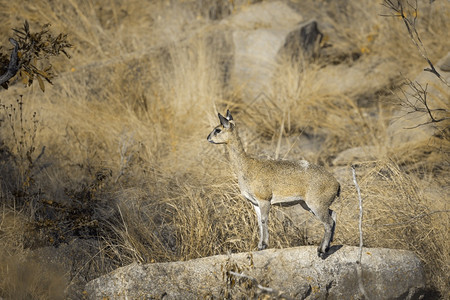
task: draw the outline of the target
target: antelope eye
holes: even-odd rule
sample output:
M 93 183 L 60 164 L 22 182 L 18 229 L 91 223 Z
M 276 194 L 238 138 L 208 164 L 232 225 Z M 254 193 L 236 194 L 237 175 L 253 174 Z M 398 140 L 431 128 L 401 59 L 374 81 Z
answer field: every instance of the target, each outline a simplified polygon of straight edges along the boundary
M 221 129 L 217 128 L 215 130 L 215 134 L 217 134 L 221 132 Z

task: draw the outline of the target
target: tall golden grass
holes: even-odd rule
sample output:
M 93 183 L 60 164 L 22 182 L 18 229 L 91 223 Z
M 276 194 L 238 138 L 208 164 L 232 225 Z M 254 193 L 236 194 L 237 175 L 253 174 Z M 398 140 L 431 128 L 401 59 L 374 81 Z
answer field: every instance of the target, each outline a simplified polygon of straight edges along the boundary
M 208 2 L 195 0 L 177 1 L 68 1 L 1 1 L 1 45 L 7 45 L 11 27 L 20 27 L 24 19 L 35 25 L 50 22 L 53 30 L 67 32 L 74 46 L 71 60 L 57 59 L 52 63 L 59 76 L 44 94 L 35 86 L 24 88 L 19 83 L 0 93 L 0 102 L 24 116 L 24 130 L 18 119 L 8 120 L 6 108 L 1 111 L 0 142 L 0 241 L 6 251 L 1 251 L 0 296 L 16 298 L 48 298 L 56 273 L 38 262 L 29 262 L 33 248 L 64 244 L 75 237 L 102 241 L 101 255 L 113 259 L 116 267 L 136 261 L 149 263 L 182 260 L 223 253 L 256 250 L 258 232 L 252 206 L 241 197 L 224 149 L 207 143 L 206 136 L 217 123 L 216 113 L 232 108 L 246 148 L 254 154 L 271 157 L 297 159 L 304 158 L 325 165 L 340 176 L 343 193 L 334 205 L 338 215 L 335 244 L 358 245 L 358 197 L 351 181 L 350 167 L 332 165 L 332 161 L 341 151 L 357 146 L 375 146 L 378 150 L 370 161 L 355 161 L 364 201 L 364 246 L 411 249 L 424 261 L 430 285 L 438 289 L 444 298 L 449 296 L 449 271 L 448 136 L 398 149 L 389 147 L 386 130 L 395 108 L 388 90 L 400 85 L 399 74 L 412 78 L 423 69 L 423 62 L 398 19 L 381 17 L 382 7 L 372 1 L 350 1 L 344 6 L 323 1 L 288 2 L 294 8 L 305 5 L 330 25 L 337 38 L 329 40 L 342 55 L 338 63 L 324 59 L 312 63 L 280 61 L 272 94 L 259 101 L 242 100 L 241 87 L 225 86 L 223 58 L 227 49 L 211 36 L 223 29 L 220 22 L 208 20 Z M 305 222 L 296 223 L 295 211 L 273 208 L 270 225 L 271 247 L 280 248 L 319 243 L 322 227 L 305 213 Z M 418 28 L 433 61 L 445 55 L 450 42 L 442 37 L 448 34 L 450 5 L 445 1 L 419 1 L 420 22 Z M 20 271 L 29 267 L 28 281 L 39 288 L 18 295 Z M 367 80 L 352 72 L 350 65 L 360 68 L 379 68 Z M 235 13 L 252 4 L 248 1 L 221 1 Z M 310 152 L 299 147 L 303 138 L 320 141 L 320 147 Z M 21 135 L 27 147 L 20 151 L 13 134 Z M 351 72 L 345 76 L 352 89 L 342 90 L 342 72 Z M 50 279 L 43 278 L 36 268 L 47 270 Z M 98 266 L 98 276 L 111 269 Z M 22 110 L 17 106 L 22 94 Z M 33 138 L 33 123 L 38 127 Z

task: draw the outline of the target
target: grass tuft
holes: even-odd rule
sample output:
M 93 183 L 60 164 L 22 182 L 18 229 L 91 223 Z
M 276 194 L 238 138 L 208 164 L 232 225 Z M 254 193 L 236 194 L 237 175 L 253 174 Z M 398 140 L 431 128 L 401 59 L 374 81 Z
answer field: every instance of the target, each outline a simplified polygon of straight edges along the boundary
M 258 232 L 253 208 L 241 196 L 223 147 L 209 144 L 205 137 L 218 124 L 217 113 L 231 107 L 246 149 L 254 155 L 274 158 L 307 159 L 325 166 L 335 173 L 342 185 L 342 195 L 332 206 L 339 216 L 334 244 L 358 245 L 358 201 L 349 166 L 337 160 L 344 150 L 360 147 L 368 152 L 354 160 L 364 203 L 364 239 L 367 247 L 386 247 L 412 250 L 425 262 L 428 281 L 447 299 L 449 295 L 449 209 L 448 204 L 449 144 L 447 128 L 427 140 L 399 146 L 388 144 L 391 138 L 387 130 L 397 108 L 390 91 L 402 86 L 402 76 L 413 79 L 424 68 L 422 60 L 398 19 L 382 17 L 383 7 L 372 1 L 349 1 L 344 5 L 319 1 L 288 2 L 300 12 L 301 4 L 318 13 L 318 21 L 331 47 L 314 61 L 279 60 L 270 93 L 258 100 L 242 99 L 242 86 L 229 86 L 231 43 L 219 19 L 253 5 L 247 1 L 221 2 L 222 9 L 202 1 L 131 1 L 111 0 L 101 4 L 94 1 L 1 1 L 2 37 L 11 34 L 7 29 L 24 24 L 14 16 L 29 20 L 32 29 L 49 22 L 56 32 L 67 32 L 72 48 L 70 61 L 54 58 L 53 69 L 59 75 L 43 94 L 36 86 L 24 88 L 19 82 L 1 91 L 0 126 L 0 269 L 0 298 L 58 298 L 64 292 L 54 288 L 80 281 L 84 270 L 93 270 L 84 281 L 135 261 L 147 263 L 183 260 L 212 255 L 257 250 Z M 319 244 L 324 228 L 300 208 L 284 209 L 273 207 L 269 224 L 270 247 L 279 248 Z M 448 53 L 449 41 L 441 38 L 450 32 L 448 19 L 449 3 L 445 1 L 419 1 L 418 31 L 433 63 Z M 71 275 L 59 282 L 60 270 L 46 264 L 43 258 L 34 259 L 33 253 L 43 247 L 60 247 L 78 239 L 99 242 L 89 261 L 68 266 Z M 1 45 L 7 45 L 7 38 L 2 38 Z

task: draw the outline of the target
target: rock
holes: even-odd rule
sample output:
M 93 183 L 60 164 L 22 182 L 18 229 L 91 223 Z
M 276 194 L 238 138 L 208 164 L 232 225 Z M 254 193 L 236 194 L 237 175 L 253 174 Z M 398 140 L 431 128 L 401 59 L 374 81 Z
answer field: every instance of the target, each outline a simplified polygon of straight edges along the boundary
M 441 133 L 438 127 L 447 128 L 450 124 L 448 109 L 450 94 L 450 88 L 443 83 L 437 76 L 430 72 L 426 71 L 422 71 L 415 79 L 412 83 L 420 90 L 423 88 L 427 90 L 426 96 L 428 107 L 432 110 L 432 114 L 435 119 L 441 119 L 446 118 L 448 119 L 438 123 L 433 123 L 424 106 L 417 98 L 418 92 L 409 85 L 404 87 L 404 93 L 397 92 L 397 95 L 401 98 L 402 106 L 394 115 L 393 120 L 388 127 L 387 132 L 389 139 L 388 144 L 393 147 L 403 146 L 407 147 L 414 143 L 429 142 L 432 137 Z M 448 62 L 450 59 L 450 52 L 436 64 L 436 68 L 444 80 L 450 83 L 450 70 L 446 72 Z M 407 105 L 408 102 L 415 105 L 421 110 L 416 111 L 409 105 Z
M 298 56 L 302 49 L 305 55 L 313 55 L 322 36 L 315 21 L 304 22 L 303 17 L 284 3 L 277 1 L 275 2 L 265 2 L 249 6 L 242 11 L 222 21 L 223 25 L 231 31 L 234 47 L 234 63 L 231 73 L 231 85 L 242 88 L 244 98 L 248 101 L 253 101 L 261 94 L 270 94 L 271 80 L 274 75 L 280 55 Z
M 299 58 L 302 54 L 306 61 L 315 57 L 322 57 L 335 63 L 324 65 L 316 75 L 313 89 L 319 89 L 323 93 L 341 94 L 357 98 L 359 103 L 364 106 L 374 105 L 373 94 L 391 84 L 393 79 L 398 74 L 390 75 L 397 66 L 397 62 L 372 55 L 362 55 L 358 52 L 358 56 L 348 61 L 339 57 L 353 54 L 354 49 L 350 46 L 339 49 L 343 43 L 336 32 L 336 28 L 322 20 L 320 24 L 313 19 L 307 20 L 303 16 L 315 14 L 310 6 L 305 4 L 298 4 L 297 11 L 282 2 L 276 1 L 251 5 L 242 11 L 228 17 L 220 22 L 223 27 L 223 32 L 227 32 L 227 40 L 232 40 L 233 50 L 233 56 L 229 73 L 231 87 L 242 92 L 242 98 L 248 103 L 258 100 L 272 99 L 276 92 L 273 88 L 275 79 L 283 73 L 284 58 L 291 58 L 294 62 L 303 60 Z M 325 30 L 326 36 L 332 36 L 331 43 L 327 43 L 329 47 L 322 48 L 319 46 L 323 36 L 321 30 Z
M 376 161 L 379 154 L 381 150 L 377 147 L 373 146 L 363 146 L 359 147 L 356 147 L 345 150 L 339 153 L 333 161 L 333 165 L 337 166 L 338 165 L 349 165 L 364 162 L 372 161 Z
M 450 72 L 450 52 L 448 52 L 446 56 L 441 59 L 437 64 L 441 71 L 446 72 Z
M 271 2 L 264 2 L 247 6 L 230 18 L 224 20 L 224 24 L 228 25 L 232 28 L 238 30 L 254 30 L 260 28 L 285 29 L 294 26 L 303 20 L 303 17 L 281 1 L 275 1 Z
M 368 56 L 362 56 L 355 61 L 350 63 L 330 64 L 325 65 L 320 71 L 317 76 L 314 88 L 321 87 L 321 93 L 339 94 L 346 95 L 350 97 L 358 99 L 358 106 L 365 107 L 375 106 L 376 101 L 373 101 L 373 95 L 378 91 L 382 91 L 393 82 L 392 81 L 397 75 L 391 71 L 396 69 L 396 63 L 392 61 L 375 56 L 366 55 Z
M 234 298 L 253 296 L 266 293 L 276 296 L 304 299 L 328 298 L 333 299 L 359 299 L 360 295 L 356 266 L 359 248 L 348 246 L 334 246 L 330 251 L 330 255 L 324 260 L 317 257 L 316 246 L 282 249 L 269 249 L 264 251 L 213 256 L 182 262 L 160 263 L 143 265 L 135 263 L 118 269 L 88 283 L 85 288 L 85 293 L 89 299 L 109 298 L 114 299 L 125 297 L 132 299 L 189 299 L 230 297 Z M 422 264 L 415 254 L 409 251 L 377 248 L 364 248 L 362 258 L 362 279 L 366 293 L 373 299 L 416 299 L 425 293 L 425 281 Z
M 296 59 L 300 59 L 299 54 L 301 51 L 305 57 L 312 57 L 319 52 L 319 45 L 323 35 L 320 31 L 318 27 L 318 23 L 313 20 L 301 24 L 297 29 L 289 33 L 285 40 L 285 43 L 280 51 L 283 52 L 287 52 L 287 55 L 291 56 Z

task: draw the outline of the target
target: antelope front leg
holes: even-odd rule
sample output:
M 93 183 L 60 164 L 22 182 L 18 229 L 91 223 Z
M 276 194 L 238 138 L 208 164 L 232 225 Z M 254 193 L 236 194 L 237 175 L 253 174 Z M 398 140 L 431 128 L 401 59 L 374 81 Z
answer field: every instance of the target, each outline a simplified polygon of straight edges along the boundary
M 318 249 L 318 256 L 322 258 L 323 260 L 326 256 L 326 252 L 328 252 L 330 245 L 330 244 L 333 239 L 335 229 L 336 221 L 336 213 L 330 209 L 328 209 L 328 213 L 326 214 L 319 215 L 322 222 L 323 222 L 325 229 L 324 236 L 321 244 Z
M 270 207 L 270 202 L 268 201 L 258 201 L 258 206 L 254 205 L 254 208 L 257 215 L 260 234 L 260 236 L 258 246 L 258 250 L 263 250 L 267 248 L 268 247 L 269 239 L 268 226 L 268 222 Z
M 333 238 L 335 229 L 336 221 L 337 217 L 335 212 L 328 208 L 319 206 L 314 204 L 320 201 L 313 202 L 311 200 L 308 206 L 311 212 L 323 223 L 324 227 L 324 236 L 320 245 L 317 250 L 318 252 L 318 256 L 325 260 L 326 254 L 329 250 L 330 244 Z

